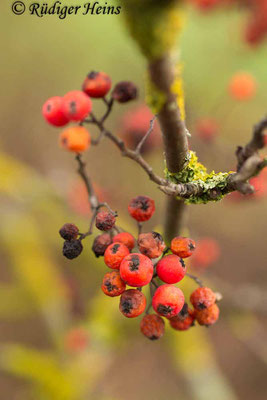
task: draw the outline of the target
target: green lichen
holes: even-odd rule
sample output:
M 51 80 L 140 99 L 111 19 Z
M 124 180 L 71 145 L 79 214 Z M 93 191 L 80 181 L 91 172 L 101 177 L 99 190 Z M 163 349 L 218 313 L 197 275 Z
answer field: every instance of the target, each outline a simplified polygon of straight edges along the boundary
M 166 98 L 165 94 L 158 89 L 149 78 L 150 77 L 147 77 L 146 82 L 146 102 L 151 109 L 152 111 L 155 115 L 159 113 L 166 102 Z
M 123 0 L 123 7 L 125 10 L 124 14 L 128 28 L 132 36 L 139 46 L 144 56 L 150 60 L 155 59 L 170 51 L 175 46 L 177 39 L 177 34 L 181 31 L 184 24 L 184 17 L 180 7 L 181 1 L 179 0 Z
M 223 191 L 227 184 L 227 178 L 230 173 L 221 173 L 223 172 L 215 173 L 213 170 L 211 173 L 207 173 L 206 167 L 199 162 L 195 152 L 191 151 L 188 154 L 187 163 L 183 170 L 178 173 L 171 173 L 165 166 L 165 175 L 166 179 L 174 183 L 195 183 L 199 185 L 203 189 L 203 193 L 198 196 L 192 195 L 187 199 L 185 201 L 186 204 L 205 204 L 211 201 L 217 201 L 221 200 L 224 196 Z M 211 198 L 210 192 L 215 189 L 220 189 L 219 192 L 215 198 Z

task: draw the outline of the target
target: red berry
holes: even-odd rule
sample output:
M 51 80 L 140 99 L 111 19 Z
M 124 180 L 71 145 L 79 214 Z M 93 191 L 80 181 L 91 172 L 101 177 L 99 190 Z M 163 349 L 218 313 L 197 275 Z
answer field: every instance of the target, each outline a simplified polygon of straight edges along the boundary
M 195 312 L 189 309 L 187 304 L 185 302 L 183 309 L 174 317 L 170 319 L 170 326 L 176 330 L 183 331 L 187 330 L 192 326 L 194 325 L 195 316 Z
M 110 268 L 115 269 L 119 269 L 122 261 L 129 253 L 129 249 L 124 245 L 120 243 L 112 243 L 112 244 L 108 246 L 105 252 L 104 257 L 105 264 Z
M 157 258 L 161 256 L 163 251 L 165 250 L 166 246 L 161 235 L 159 233 L 155 232 L 151 232 L 149 233 L 144 233 L 139 235 L 138 240 L 138 246 L 141 253 L 152 259 Z
M 96 223 L 95 223 L 97 228 L 102 231 L 107 231 L 113 228 L 116 222 L 116 220 L 115 216 L 111 212 L 105 211 L 101 211 L 100 213 L 99 211 L 96 217 Z
M 152 340 L 156 340 L 160 338 L 164 335 L 165 327 L 165 323 L 163 319 L 159 316 L 155 314 L 152 314 L 144 316 L 140 324 L 140 328 L 141 332 L 149 339 Z
M 73 126 L 66 129 L 60 134 L 59 141 L 60 146 L 64 149 L 71 152 L 79 153 L 85 151 L 90 147 L 91 141 L 90 133 L 84 127 L 80 126 Z
M 123 232 L 119 233 L 113 237 L 113 242 L 118 242 L 124 244 L 130 250 L 132 250 L 134 248 L 135 244 L 135 240 L 133 236 L 129 233 L 127 232 Z
M 191 239 L 183 237 L 175 237 L 171 242 L 171 251 L 178 256 L 182 258 L 185 258 L 190 257 L 195 249 L 195 242 Z
M 169 284 L 165 284 L 158 287 L 155 292 L 152 301 L 152 305 L 154 309 L 158 314 L 167 318 L 171 318 L 178 314 L 182 309 L 184 305 L 184 301 L 185 301 L 183 292 L 178 288 Z
M 162 258 L 157 264 L 157 274 L 160 279 L 164 282 L 169 284 L 173 284 L 178 282 L 182 280 L 184 277 L 186 273 L 186 267 L 182 259 L 175 255 L 167 255 Z
M 109 234 L 105 233 L 105 234 L 100 235 L 95 238 L 93 244 L 92 249 L 96 256 L 97 257 L 104 256 L 104 254 L 107 248 L 112 242 L 112 240 Z
M 45 118 L 47 122 L 54 126 L 59 127 L 66 125 L 69 121 L 69 120 L 66 116 L 63 111 L 63 98 L 58 96 L 56 96 L 47 100 L 44 104 L 42 110 L 43 117 Z
M 85 93 L 89 96 L 93 98 L 100 98 L 105 96 L 109 91 L 112 83 L 110 78 L 106 73 L 102 72 L 97 72 L 93 71 L 88 74 L 88 75 L 85 80 L 82 88 Z
M 197 310 L 195 311 L 195 315 L 196 319 L 200 325 L 203 325 L 208 326 L 212 325 L 218 320 L 220 311 L 218 306 L 216 305 L 218 304 L 213 304 L 208 308 L 201 310 Z
M 146 298 L 143 293 L 136 289 L 130 289 L 128 290 L 127 290 L 121 295 L 119 308 L 123 315 L 129 318 L 133 318 L 138 316 L 144 312 L 146 305 Z
M 128 210 L 131 216 L 135 219 L 140 222 L 143 222 L 148 220 L 151 218 L 155 211 L 155 205 L 154 200 L 146 196 L 138 196 L 134 198 L 131 201 L 128 206 Z
M 121 279 L 119 271 L 115 270 L 110 272 L 106 273 L 103 279 L 102 285 L 101 287 L 103 292 L 108 296 L 113 297 L 121 295 L 125 290 L 126 286 L 125 282 Z
M 88 116 L 92 109 L 92 104 L 91 100 L 84 92 L 80 91 L 76 90 L 78 91 L 72 91 L 67 93 L 63 98 L 63 110 L 67 118 L 72 121 L 80 121 L 84 119 Z
M 210 288 L 206 287 L 199 287 L 191 294 L 190 299 L 191 302 L 194 308 L 198 310 L 202 310 L 211 306 L 215 303 L 216 299 L 216 295 L 215 294 Z
M 130 286 L 139 287 L 147 285 L 151 280 L 153 276 L 153 265 L 150 259 L 142 254 L 137 253 L 133 253 L 126 256 L 121 263 L 120 268 L 120 274 L 122 279 Z

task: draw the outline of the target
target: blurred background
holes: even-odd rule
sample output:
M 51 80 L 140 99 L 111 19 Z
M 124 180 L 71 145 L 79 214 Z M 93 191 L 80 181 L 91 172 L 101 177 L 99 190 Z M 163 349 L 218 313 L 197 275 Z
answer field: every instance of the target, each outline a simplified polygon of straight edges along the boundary
M 140 318 L 128 321 L 118 310 L 118 300 L 105 297 L 100 289 L 105 267 L 102 259 L 96 259 L 91 251 L 92 238 L 88 239 L 81 257 L 71 262 L 62 257 L 62 242 L 57 231 L 66 222 L 74 222 L 85 232 L 90 217 L 85 190 L 77 175 L 74 156 L 58 147 L 58 130 L 45 124 L 41 114 L 41 107 L 48 97 L 64 94 L 70 90 L 79 89 L 87 73 L 94 69 L 107 72 L 115 83 L 120 80 L 133 80 L 140 89 L 139 100 L 129 105 L 116 106 L 107 125 L 131 144 L 132 138 L 148 129 L 150 114 L 145 108 L 145 61 L 125 29 L 122 12 L 121 16 L 71 16 L 61 21 L 55 16 L 38 17 L 13 15 L 7 0 L 1 4 L 1 111 L 2 131 L 0 142 L 0 342 L 0 379 L 1 397 L 11 400 L 82 400 L 86 399 L 109 400 L 161 400 L 176 398 L 183 400 L 266 399 L 267 347 L 266 335 L 267 311 L 266 284 L 266 237 L 265 233 L 267 181 L 265 172 L 255 181 L 256 193 L 248 198 L 232 195 L 218 203 L 188 207 L 187 222 L 190 236 L 203 245 L 190 268 L 224 296 L 221 306 L 221 316 L 217 325 L 209 329 L 197 327 L 187 332 L 168 331 L 159 342 L 150 342 L 139 333 Z M 237 7 L 217 8 L 206 11 L 189 3 L 187 8 L 185 29 L 177 53 L 183 60 L 187 123 L 191 135 L 190 148 L 197 151 L 200 160 L 212 171 L 229 171 L 235 168 L 235 147 L 249 141 L 253 125 L 266 115 L 267 93 L 267 46 L 265 42 L 251 44 L 244 34 L 252 10 Z M 99 196 L 119 212 L 119 225 L 136 233 L 136 227 L 127 215 L 127 204 L 132 197 L 141 194 L 155 198 L 157 211 L 146 227 L 161 232 L 165 209 L 165 197 L 147 178 L 141 169 L 130 160 L 121 158 L 116 148 L 104 141 L 86 153 L 88 170 Z M 147 159 L 160 175 L 163 169 L 163 154 L 159 132 L 157 127 L 144 154 Z M 232 89 L 233 79 L 241 73 L 250 94 L 240 99 Z M 187 296 L 196 285 L 187 281 L 181 285 Z M 94 109 L 97 114 L 103 111 L 102 105 L 95 100 Z M 92 137 L 98 132 L 91 128 Z

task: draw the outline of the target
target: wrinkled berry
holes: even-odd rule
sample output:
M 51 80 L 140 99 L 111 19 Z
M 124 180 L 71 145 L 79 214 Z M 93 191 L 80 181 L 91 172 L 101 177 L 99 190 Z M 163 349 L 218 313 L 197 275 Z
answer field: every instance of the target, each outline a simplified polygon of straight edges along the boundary
M 137 88 L 134 83 L 127 81 L 122 81 L 117 84 L 114 88 L 111 95 L 113 99 L 120 103 L 123 103 L 136 99 L 138 93 Z
M 69 223 L 67 223 L 63 225 L 59 232 L 60 235 L 63 239 L 68 240 L 72 240 L 77 238 L 79 231 L 78 227 L 76 225 Z
M 108 296 L 113 297 L 121 295 L 125 290 L 126 286 L 125 282 L 121 279 L 119 271 L 115 270 L 110 272 L 106 273 L 103 279 L 102 285 L 101 287 L 103 292 Z
M 211 306 L 215 303 L 216 299 L 216 295 L 215 294 L 210 288 L 206 287 L 199 287 L 192 293 L 190 297 L 190 301 L 195 309 L 200 310 L 202 310 Z
M 155 314 L 152 314 L 144 316 L 140 324 L 140 329 L 143 334 L 149 339 L 152 340 L 156 340 L 160 338 L 164 335 L 165 327 L 165 323 L 163 319 L 159 316 Z
M 79 256 L 81 253 L 83 249 L 83 246 L 80 240 L 73 240 L 69 241 L 65 241 L 63 247 L 63 254 L 65 257 L 69 259 L 73 259 Z
M 136 289 L 130 289 L 128 290 L 127 290 L 121 295 L 119 308 L 123 315 L 129 318 L 133 318 L 138 316 L 144 312 L 146 305 L 146 298 L 143 293 Z
M 112 240 L 109 234 L 105 233 L 106 234 L 99 235 L 95 238 L 92 247 L 92 249 L 96 256 L 97 257 L 104 256 L 104 254 L 107 248 L 112 242 Z
M 139 235 L 138 240 L 138 246 L 141 253 L 152 259 L 157 258 L 161 256 L 163 251 L 165 250 L 166 246 L 161 235 L 159 233 L 155 232 L 151 232 L 149 233 L 144 233 Z
M 97 228 L 102 231 L 107 231 L 113 228 L 116 222 L 116 220 L 115 216 L 111 212 L 105 211 L 101 211 L 100 213 L 99 211 L 96 217 L 96 223 L 95 223 Z
M 128 210 L 131 216 L 136 220 L 140 222 L 143 222 L 148 220 L 151 218 L 155 211 L 155 205 L 154 200 L 146 196 L 137 196 L 131 200 L 128 206 Z

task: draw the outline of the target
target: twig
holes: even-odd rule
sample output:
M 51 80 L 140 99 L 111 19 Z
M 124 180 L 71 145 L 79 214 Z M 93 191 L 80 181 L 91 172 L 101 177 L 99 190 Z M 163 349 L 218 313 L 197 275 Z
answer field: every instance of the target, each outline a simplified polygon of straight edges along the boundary
M 152 132 L 154 127 L 155 119 L 156 121 L 156 116 L 154 116 L 152 120 L 150 122 L 150 127 L 149 129 L 140 141 L 136 147 L 135 152 L 136 150 L 136 153 L 140 154 L 141 152 L 142 147 Z
M 202 281 L 196 276 L 189 273 L 186 273 L 186 277 L 187 276 L 191 279 L 195 281 L 200 287 L 203 287 L 204 286 Z

